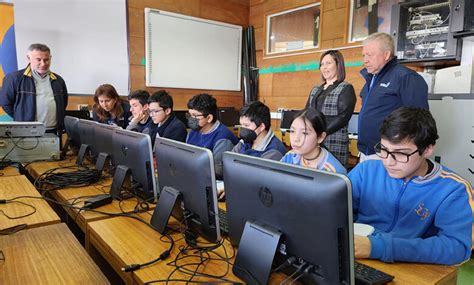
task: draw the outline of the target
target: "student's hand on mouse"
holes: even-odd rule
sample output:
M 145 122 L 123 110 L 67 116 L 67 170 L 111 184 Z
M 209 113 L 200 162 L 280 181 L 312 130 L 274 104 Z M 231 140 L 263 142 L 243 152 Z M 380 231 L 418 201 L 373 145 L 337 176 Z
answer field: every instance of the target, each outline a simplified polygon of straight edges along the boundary
M 371 245 L 370 241 L 368 237 L 358 235 L 354 235 L 354 245 L 355 257 L 358 258 L 368 258 L 370 257 L 371 249 Z

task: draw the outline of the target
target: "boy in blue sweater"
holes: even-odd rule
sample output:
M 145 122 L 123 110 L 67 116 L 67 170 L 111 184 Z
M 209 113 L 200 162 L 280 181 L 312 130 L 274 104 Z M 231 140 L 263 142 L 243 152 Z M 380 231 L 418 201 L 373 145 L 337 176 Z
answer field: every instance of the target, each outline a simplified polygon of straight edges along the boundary
M 386 262 L 401 261 L 430 263 L 451 265 L 460 263 L 468 259 L 471 253 L 473 214 L 469 203 L 473 203 L 471 186 L 468 182 L 453 172 L 428 158 L 433 152 L 438 135 L 435 122 L 429 111 L 419 108 L 403 107 L 391 113 L 384 121 L 380 130 L 381 140 L 375 147 L 375 152 L 381 159 L 364 161 L 355 167 L 348 175 L 352 183 L 354 221 L 372 225 L 375 229 L 374 233 L 366 237 L 354 236 L 355 258 L 370 258 L 379 259 Z
M 276 137 L 271 129 L 271 118 L 269 108 L 261 102 L 257 101 L 246 104 L 240 111 L 240 125 L 241 125 L 239 133 L 240 140 L 231 151 L 253 156 L 275 160 L 280 160 L 286 152 L 286 149 L 282 142 Z
M 187 136 L 186 143 L 206 148 L 212 151 L 213 155 L 216 176 L 218 179 L 222 177 L 222 156 L 223 152 L 231 150 L 238 141 L 232 132 L 224 125 L 217 120 L 217 108 L 216 99 L 208 94 L 199 94 L 191 98 L 187 105 L 188 107 L 188 125 L 191 130 Z
M 182 142 L 185 142 L 187 134 L 186 127 L 173 113 L 173 99 L 165 90 L 161 90 L 152 94 L 148 100 L 149 108 L 149 112 L 153 122 L 150 128 L 149 134 L 150 134 L 153 144 L 157 136 L 171 139 Z

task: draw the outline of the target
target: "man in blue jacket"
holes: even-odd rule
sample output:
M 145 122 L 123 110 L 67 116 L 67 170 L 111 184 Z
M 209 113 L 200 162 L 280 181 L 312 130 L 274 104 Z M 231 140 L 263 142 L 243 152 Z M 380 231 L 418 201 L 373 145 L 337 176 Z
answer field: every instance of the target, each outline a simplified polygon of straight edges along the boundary
M 16 121 L 38 121 L 43 122 L 46 128 L 47 132 L 55 133 L 64 129 L 64 121 L 65 111 L 68 101 L 68 94 L 65 82 L 61 76 L 50 71 L 51 57 L 50 48 L 43 44 L 31 44 L 28 50 L 27 58 L 29 63 L 26 68 L 9 74 L 5 76 L 0 94 L 0 104 L 5 112 Z
M 354 236 L 355 258 L 368 258 L 379 259 L 386 262 L 403 261 L 454 265 L 469 259 L 471 254 L 474 201 L 470 184 L 448 168 L 428 159 L 433 152 L 438 135 L 435 122 L 429 111 L 422 108 L 402 107 L 389 115 L 384 121 L 380 131 L 381 139 L 373 151 L 382 159 L 364 161 L 356 166 L 348 175 L 352 183 L 353 215 L 355 222 L 372 225 L 376 230 L 368 237 Z
M 415 72 L 399 64 L 394 53 L 394 45 L 392 37 L 385 33 L 376 33 L 369 36 L 363 43 L 363 58 L 365 68 L 360 72 L 366 82 L 361 92 L 362 106 L 359 115 L 358 149 L 361 154 L 361 161 L 374 154 L 373 146 L 380 140 L 379 131 L 381 124 L 385 117 L 398 108 L 404 106 L 410 106 L 428 109 L 427 85 L 422 77 Z

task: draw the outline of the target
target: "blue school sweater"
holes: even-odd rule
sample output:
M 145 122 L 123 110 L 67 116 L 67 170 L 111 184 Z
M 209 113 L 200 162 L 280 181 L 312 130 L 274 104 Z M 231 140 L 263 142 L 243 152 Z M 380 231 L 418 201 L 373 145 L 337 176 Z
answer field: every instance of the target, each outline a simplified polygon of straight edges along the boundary
M 462 262 L 469 258 L 471 253 L 472 224 L 473 216 L 469 202 L 472 197 L 472 189 L 468 182 L 450 170 L 434 162 L 434 169 L 424 177 L 418 176 L 407 181 L 390 177 L 381 160 L 369 160 L 357 165 L 348 175 L 352 183 L 353 207 L 353 216 L 355 222 L 372 225 L 375 229 L 374 233 L 368 237 L 371 243 L 371 258 L 378 259 L 386 262 L 401 261 L 431 263 L 451 265 Z

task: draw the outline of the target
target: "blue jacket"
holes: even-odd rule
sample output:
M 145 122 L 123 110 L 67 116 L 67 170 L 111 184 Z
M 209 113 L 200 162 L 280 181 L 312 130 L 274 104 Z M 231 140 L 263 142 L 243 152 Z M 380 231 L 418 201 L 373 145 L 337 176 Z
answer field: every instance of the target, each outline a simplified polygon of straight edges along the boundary
M 4 78 L 2 87 L 0 91 L 0 104 L 3 108 L 4 111 L 16 121 L 36 121 L 36 87 L 30 66 L 29 64 L 26 68 L 18 71 L 7 74 Z M 65 82 L 62 77 L 50 71 L 49 75 L 56 105 L 57 128 L 59 132 L 64 129 L 64 122 L 65 112 L 68 102 L 68 94 Z
M 384 66 L 381 71 L 377 74 L 376 80 L 369 92 L 368 88 L 370 85 L 373 75 L 368 73 L 365 67 L 360 73 L 366 82 L 361 92 L 362 106 L 359 115 L 358 138 L 358 147 L 359 151 L 367 155 L 375 154 L 373 147 L 380 141 L 380 128 L 385 117 L 395 110 L 403 106 L 407 106 L 418 107 L 428 109 L 428 104 L 427 85 L 422 77 L 415 72 L 399 64 L 396 56 Z
M 342 174 L 347 174 L 347 171 L 341 163 L 328 151 L 324 148 L 321 148 L 322 154 L 323 156 L 316 167 L 316 169 Z M 302 159 L 301 160 L 301 155 L 297 154 L 290 150 L 280 161 L 294 165 L 305 166 Z
M 473 216 L 469 203 L 472 191 L 470 184 L 450 170 L 434 162 L 434 169 L 426 176 L 415 177 L 407 182 L 402 179 L 391 178 L 385 169 L 381 160 L 369 160 L 357 165 L 348 175 L 352 183 L 353 209 L 354 221 L 371 225 L 376 229 L 370 237 L 371 247 L 370 257 L 387 262 L 400 261 L 431 263 L 451 265 L 461 263 L 471 256 L 471 241 Z
M 153 145 L 158 133 L 159 137 L 167 138 L 182 142 L 186 142 L 187 132 L 186 128 L 183 122 L 182 122 L 172 113 L 168 119 L 162 125 L 158 127 L 158 125 L 152 122 L 150 126 L 150 131 L 149 133 L 151 137 Z
M 212 151 L 213 155 L 215 171 L 217 179 L 221 179 L 223 171 L 222 158 L 222 154 L 226 151 L 231 151 L 234 146 L 238 141 L 234 135 L 226 126 L 222 124 L 217 120 L 209 132 L 204 134 L 199 131 L 192 130 L 190 131 L 186 140 L 186 143 L 206 148 Z

